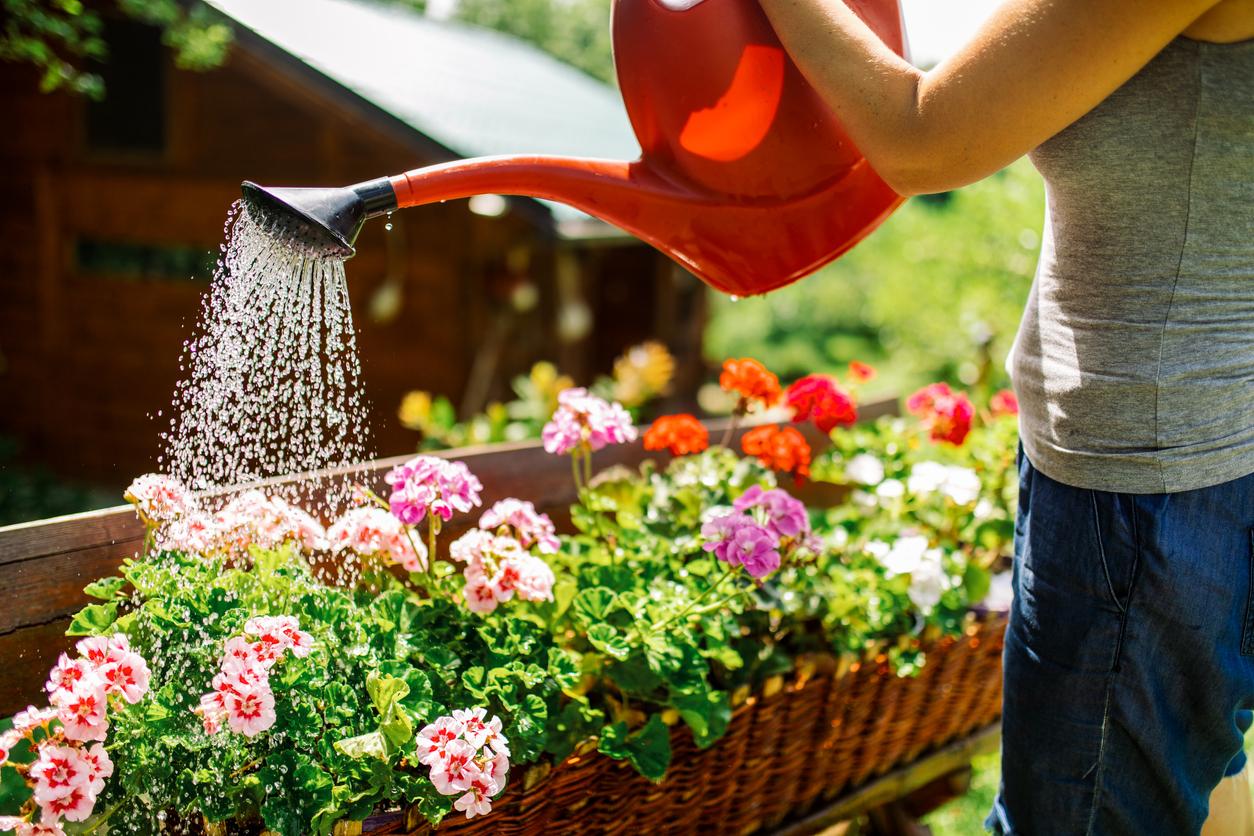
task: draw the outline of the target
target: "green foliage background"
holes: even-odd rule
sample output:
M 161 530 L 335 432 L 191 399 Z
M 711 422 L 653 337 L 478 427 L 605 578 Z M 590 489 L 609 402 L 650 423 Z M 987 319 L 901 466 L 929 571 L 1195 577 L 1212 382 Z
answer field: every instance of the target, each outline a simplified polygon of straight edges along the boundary
M 727 357 L 754 356 L 786 380 L 814 372 L 842 372 L 853 358 L 873 364 L 881 371 L 870 394 L 901 394 L 928 382 L 943 379 L 969 387 L 981 383 L 1000 388 L 1008 382 L 1002 365 L 1015 335 L 1039 251 L 1044 202 L 1042 181 L 1025 159 L 986 180 L 945 195 L 911 199 L 866 240 L 821 272 L 773 294 L 735 301 L 715 292 L 705 339 L 705 355 L 714 364 Z

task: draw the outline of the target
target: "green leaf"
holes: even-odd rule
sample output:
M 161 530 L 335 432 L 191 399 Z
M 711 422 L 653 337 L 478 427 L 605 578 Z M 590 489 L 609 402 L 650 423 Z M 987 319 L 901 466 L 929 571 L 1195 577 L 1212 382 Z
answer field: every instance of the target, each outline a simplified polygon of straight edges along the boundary
M 988 594 L 991 582 L 990 575 L 988 571 L 974 564 L 968 564 L 963 574 L 962 583 L 967 597 L 967 601 L 971 603 L 977 603 L 983 600 Z
M 409 687 L 405 680 L 372 672 L 367 676 L 367 690 L 375 707 L 381 717 L 379 729 L 392 745 L 399 747 L 413 739 L 414 733 L 412 724 L 405 710 L 399 703 L 409 692 Z
M 654 782 L 660 782 L 664 777 L 672 755 L 669 730 L 658 714 L 653 714 L 640 730 L 629 734 L 626 723 L 620 722 L 604 729 L 598 745 L 598 751 L 614 759 L 628 759 L 643 776 Z
M 548 650 L 548 673 L 562 690 L 569 690 L 577 686 L 581 678 L 578 659 L 573 651 L 554 647 Z
M 389 756 L 387 741 L 381 732 L 376 731 L 355 737 L 338 740 L 333 744 L 335 750 L 348 757 L 355 758 L 375 757 L 387 761 Z
M 89 636 L 102 634 L 113 624 L 117 617 L 118 604 L 114 602 L 109 603 L 89 605 L 79 612 L 74 618 L 66 632 L 66 636 Z
M 706 691 L 672 696 L 671 703 L 692 730 L 695 741 L 699 748 L 704 748 L 715 742 L 725 733 L 731 718 L 731 707 L 726 693 L 719 691 Z
M 618 597 L 614 591 L 605 587 L 598 586 L 581 590 L 576 596 L 572 604 L 572 612 L 576 620 L 585 626 L 589 626 L 605 621 L 608 615 L 618 607 Z
M 111 601 L 127 583 L 125 578 L 114 576 L 98 579 L 84 588 L 84 593 L 91 597 L 106 601 Z
M 627 659 L 631 652 L 631 647 L 625 637 L 615 628 L 607 624 L 593 624 L 588 630 L 587 637 L 590 643 L 599 650 L 620 661 Z

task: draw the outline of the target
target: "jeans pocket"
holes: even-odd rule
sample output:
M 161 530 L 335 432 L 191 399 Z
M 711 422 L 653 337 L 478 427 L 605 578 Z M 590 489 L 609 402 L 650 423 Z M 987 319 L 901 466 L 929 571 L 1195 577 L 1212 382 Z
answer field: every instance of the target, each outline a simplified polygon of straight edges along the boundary
M 1241 654 L 1247 656 L 1254 656 L 1254 527 L 1248 531 L 1248 558 L 1247 562 L 1250 568 L 1250 572 L 1246 579 L 1247 589 L 1247 602 L 1243 635 L 1241 647 Z
M 1126 613 L 1135 580 L 1139 555 L 1139 545 L 1136 540 L 1135 529 L 1136 506 L 1132 497 L 1089 490 L 1094 540 L 1107 591 L 1112 602 L 1120 611 Z

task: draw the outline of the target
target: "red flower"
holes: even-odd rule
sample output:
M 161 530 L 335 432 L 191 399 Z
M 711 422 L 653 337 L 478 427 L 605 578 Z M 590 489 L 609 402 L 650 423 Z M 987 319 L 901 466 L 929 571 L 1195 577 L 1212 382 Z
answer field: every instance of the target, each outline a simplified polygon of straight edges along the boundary
M 970 430 L 975 411 L 970 399 L 963 393 L 953 393 L 945 383 L 935 383 L 921 389 L 909 397 L 906 404 L 908 411 L 920 417 L 923 426 L 928 430 L 932 441 L 944 441 L 960 447 Z
M 767 425 L 752 429 L 742 437 L 742 448 L 745 453 L 756 457 L 766 466 L 774 470 L 791 473 L 799 480 L 809 476 L 809 468 L 811 457 L 811 448 L 799 431 L 792 427 L 781 428 L 776 425 Z
M 1019 414 L 1019 405 L 1015 394 L 1009 390 L 1001 390 L 992 396 L 989 403 L 990 409 L 993 415 L 998 417 L 1005 416 L 1015 416 Z
M 832 379 L 821 375 L 809 375 L 796 381 L 788 387 L 786 395 L 787 403 L 794 411 L 794 422 L 812 420 L 821 431 L 828 433 L 837 425 L 853 425 L 857 416 L 856 406 L 852 397 Z
M 750 358 L 725 360 L 719 380 L 720 385 L 725 391 L 738 393 L 742 400 L 742 408 L 748 406 L 747 401 L 758 400 L 768 407 L 778 402 L 782 394 L 779 379 L 758 361 Z
M 700 452 L 708 448 L 709 441 L 708 432 L 705 426 L 691 414 L 679 414 L 659 417 L 644 434 L 643 441 L 646 450 L 656 450 L 669 449 L 672 455 L 677 456 Z
M 876 369 L 869 365 L 856 360 L 849 363 L 849 371 L 851 379 L 857 383 L 864 383 L 868 382 L 876 377 L 877 373 Z

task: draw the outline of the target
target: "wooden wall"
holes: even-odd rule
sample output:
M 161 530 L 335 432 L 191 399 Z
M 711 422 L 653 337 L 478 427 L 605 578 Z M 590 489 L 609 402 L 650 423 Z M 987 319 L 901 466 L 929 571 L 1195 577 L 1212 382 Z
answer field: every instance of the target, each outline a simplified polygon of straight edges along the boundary
M 185 280 L 84 274 L 76 265 L 75 242 L 80 239 L 216 249 L 222 239 L 224 215 L 244 178 L 275 184 L 340 185 L 432 162 L 439 150 L 413 132 L 269 53 L 240 42 L 224 68 L 200 75 L 167 68 L 167 148 L 156 155 L 111 155 L 85 150 L 83 100 L 38 93 L 35 74 L 18 65 L 0 62 L 0 105 L 9 126 L 0 136 L 0 372 L 0 434 L 16 436 L 25 443 L 27 458 L 119 490 L 155 462 L 158 432 L 166 425 L 182 342 L 190 336 L 205 283 Z M 501 219 L 476 216 L 458 201 L 402 213 L 390 234 L 376 221 L 365 228 L 348 271 L 377 451 L 385 455 L 411 450 L 416 438 L 394 421 L 402 393 L 414 387 L 444 393 L 460 403 L 474 358 L 495 320 L 509 319 L 508 348 L 495 359 L 488 395 L 503 395 L 509 378 L 537 359 L 563 356 L 589 374 L 633 340 L 656 333 L 656 303 L 665 259 L 642 245 L 618 246 L 581 261 L 647 291 L 631 304 L 613 306 L 614 328 L 562 347 L 555 334 L 554 244 L 530 218 L 541 207 L 523 200 Z M 384 323 L 370 319 L 370 302 L 390 272 L 399 273 L 403 300 L 397 316 Z M 519 265 L 540 290 L 540 305 L 525 315 L 503 313 Z M 582 286 L 596 286 L 596 271 L 581 277 Z

